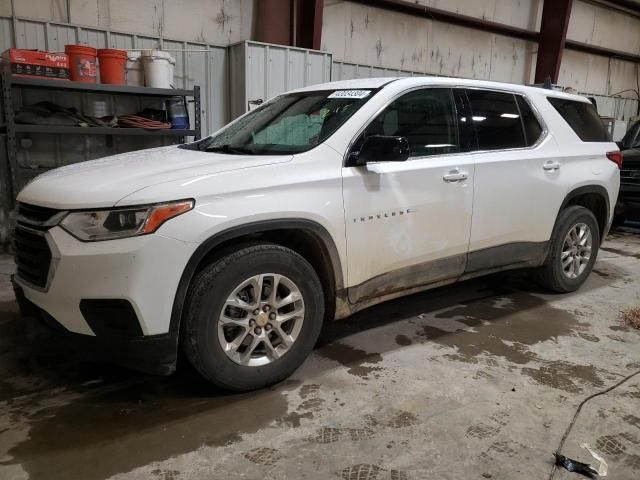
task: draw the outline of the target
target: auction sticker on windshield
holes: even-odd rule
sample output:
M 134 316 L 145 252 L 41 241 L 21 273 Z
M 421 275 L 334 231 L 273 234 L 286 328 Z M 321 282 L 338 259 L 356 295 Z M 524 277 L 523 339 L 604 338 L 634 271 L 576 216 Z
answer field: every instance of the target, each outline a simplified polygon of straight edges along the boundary
M 365 98 L 372 92 L 369 90 L 339 90 L 334 92 L 326 98 L 347 98 L 360 99 Z

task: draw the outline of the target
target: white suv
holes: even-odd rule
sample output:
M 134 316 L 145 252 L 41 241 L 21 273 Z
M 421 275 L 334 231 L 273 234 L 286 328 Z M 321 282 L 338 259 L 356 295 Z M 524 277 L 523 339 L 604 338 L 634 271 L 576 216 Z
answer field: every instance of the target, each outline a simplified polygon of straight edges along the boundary
M 114 360 L 142 370 L 168 374 L 174 370 L 179 347 L 203 376 L 226 389 L 247 390 L 274 383 L 290 375 L 312 350 L 324 320 L 338 319 L 384 300 L 500 270 L 533 267 L 543 285 L 560 293 L 577 289 L 590 273 L 602 239 L 608 231 L 618 190 L 621 158 L 592 105 L 585 98 L 533 87 L 461 79 L 425 78 L 349 80 L 305 88 L 281 95 L 197 143 L 134 152 L 61 168 L 37 177 L 18 194 L 15 289 L 24 314 L 40 318 Z

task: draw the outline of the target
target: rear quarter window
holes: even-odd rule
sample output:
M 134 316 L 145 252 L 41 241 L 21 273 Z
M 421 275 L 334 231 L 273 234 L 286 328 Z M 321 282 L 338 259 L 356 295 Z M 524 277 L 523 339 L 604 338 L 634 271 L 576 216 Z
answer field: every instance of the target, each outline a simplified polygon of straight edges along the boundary
M 607 142 L 611 141 L 608 133 L 593 104 L 589 103 L 566 99 L 561 98 L 547 97 L 548 100 L 583 142 Z

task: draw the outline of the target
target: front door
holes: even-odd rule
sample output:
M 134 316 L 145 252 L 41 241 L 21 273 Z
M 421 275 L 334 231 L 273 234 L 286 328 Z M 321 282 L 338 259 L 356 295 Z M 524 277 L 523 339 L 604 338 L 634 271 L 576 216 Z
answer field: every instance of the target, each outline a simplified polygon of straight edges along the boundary
M 404 162 L 380 162 L 358 167 L 343 167 L 343 185 L 347 243 L 349 299 L 353 303 L 423 285 L 435 283 L 457 277 L 464 272 L 471 227 L 474 167 L 472 155 L 463 153 L 468 150 L 464 106 L 451 88 L 424 88 L 406 93 L 395 100 L 369 124 L 352 149 L 356 152 L 367 136 L 376 135 L 404 136 L 408 139 L 411 151 L 410 158 Z

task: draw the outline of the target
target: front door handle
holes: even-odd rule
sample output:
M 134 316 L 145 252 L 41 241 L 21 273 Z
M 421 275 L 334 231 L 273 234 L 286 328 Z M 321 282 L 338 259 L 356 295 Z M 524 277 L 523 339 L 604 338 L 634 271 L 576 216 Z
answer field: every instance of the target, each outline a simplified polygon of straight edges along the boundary
M 560 163 L 555 161 L 550 161 L 543 164 L 543 169 L 549 171 L 558 170 L 560 167 Z
M 454 169 L 447 173 L 448 174 L 443 175 L 443 180 L 446 182 L 457 182 L 465 180 L 468 178 L 468 173 L 466 172 L 459 171 L 458 169 Z

